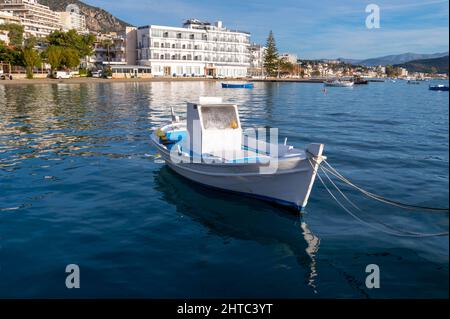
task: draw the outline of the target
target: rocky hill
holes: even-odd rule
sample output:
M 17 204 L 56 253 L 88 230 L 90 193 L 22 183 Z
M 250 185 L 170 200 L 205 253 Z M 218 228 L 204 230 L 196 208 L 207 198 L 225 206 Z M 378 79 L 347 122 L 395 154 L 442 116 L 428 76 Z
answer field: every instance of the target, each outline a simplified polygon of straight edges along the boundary
M 110 13 L 100 8 L 89 5 L 81 1 L 77 0 L 38 0 L 39 3 L 49 6 L 51 10 L 58 11 L 65 11 L 66 7 L 70 4 L 76 4 L 80 8 L 80 12 L 86 16 L 86 23 L 89 30 L 100 32 L 109 32 L 114 31 L 119 32 L 124 30 L 126 26 L 131 25 L 121 20 L 114 16 Z

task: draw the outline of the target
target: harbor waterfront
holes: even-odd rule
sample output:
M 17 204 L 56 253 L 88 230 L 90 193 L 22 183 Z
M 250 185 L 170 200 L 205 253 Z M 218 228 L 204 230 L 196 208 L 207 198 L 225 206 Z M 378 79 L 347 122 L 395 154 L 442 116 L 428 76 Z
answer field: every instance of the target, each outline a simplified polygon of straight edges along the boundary
M 220 81 L 114 81 L 102 80 L 75 84 L 74 80 L 7 85 L 0 82 L 0 290 L 1 298 L 118 297 L 184 298 L 232 297 L 339 298 L 448 298 L 448 237 L 412 238 L 388 235 L 361 224 L 340 208 L 320 183 L 316 182 L 304 215 L 299 215 L 260 201 L 209 189 L 180 177 L 162 163 L 150 141 L 151 131 L 171 120 L 170 107 L 182 116 L 187 102 L 202 96 L 218 96 L 240 106 L 240 119 L 243 127 L 278 127 L 281 141 L 287 136 L 289 144 L 299 148 L 315 142 L 326 144 L 324 152 L 331 164 L 357 184 L 386 197 L 422 206 L 447 207 L 449 198 L 449 174 L 448 141 L 449 93 L 429 90 L 429 85 L 448 85 L 448 81 L 432 81 L 410 86 L 405 81 L 372 83 L 348 88 L 328 87 L 314 83 L 254 82 L 254 89 L 222 89 Z M 363 209 L 364 220 L 374 218 L 394 227 L 420 233 L 436 233 L 448 230 L 448 214 L 406 211 L 369 200 L 344 187 L 345 193 Z M 68 264 L 78 264 L 81 274 L 81 289 L 66 289 L 65 269 Z M 380 289 L 368 289 L 365 284 L 369 264 L 378 264 L 380 271 Z

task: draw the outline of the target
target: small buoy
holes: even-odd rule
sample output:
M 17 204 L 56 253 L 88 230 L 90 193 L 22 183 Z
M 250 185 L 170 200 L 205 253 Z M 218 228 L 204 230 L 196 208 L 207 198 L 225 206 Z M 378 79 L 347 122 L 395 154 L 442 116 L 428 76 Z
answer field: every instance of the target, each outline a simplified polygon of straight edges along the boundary
M 236 121 L 234 119 L 231 123 L 231 128 L 233 129 L 237 129 L 238 127 L 238 125 Z

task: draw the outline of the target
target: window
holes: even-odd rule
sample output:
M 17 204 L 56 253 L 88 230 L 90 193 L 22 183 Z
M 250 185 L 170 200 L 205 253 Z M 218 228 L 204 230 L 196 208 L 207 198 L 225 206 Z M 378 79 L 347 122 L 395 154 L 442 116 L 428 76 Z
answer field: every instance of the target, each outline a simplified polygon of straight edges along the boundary
M 168 32 L 164 32 L 163 35 L 163 37 L 167 38 L 169 35 L 169 33 Z
M 233 106 L 201 106 L 202 122 L 205 129 L 221 129 L 238 128 L 238 121 L 235 109 Z
M 194 34 L 190 34 L 189 38 L 192 39 L 196 38 L 195 37 Z
M 152 29 L 151 31 L 151 35 L 155 37 L 161 37 L 162 33 L 162 31 L 160 30 Z
M 164 55 L 161 54 L 160 57 L 160 59 L 164 59 Z
M 182 34 L 181 33 L 177 33 L 177 38 L 180 39 L 182 38 Z

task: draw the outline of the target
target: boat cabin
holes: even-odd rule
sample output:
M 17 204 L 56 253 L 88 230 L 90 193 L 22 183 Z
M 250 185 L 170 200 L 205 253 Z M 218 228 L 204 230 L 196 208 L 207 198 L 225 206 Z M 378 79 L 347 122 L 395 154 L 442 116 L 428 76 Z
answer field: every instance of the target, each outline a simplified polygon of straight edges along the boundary
M 220 152 L 235 151 L 241 150 L 242 146 L 242 129 L 239 117 L 238 108 L 236 104 L 223 103 L 221 97 L 201 97 L 198 103 L 187 103 L 187 132 L 190 139 L 190 149 L 195 154 L 212 154 Z

